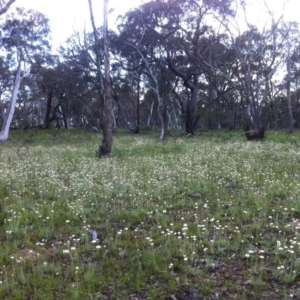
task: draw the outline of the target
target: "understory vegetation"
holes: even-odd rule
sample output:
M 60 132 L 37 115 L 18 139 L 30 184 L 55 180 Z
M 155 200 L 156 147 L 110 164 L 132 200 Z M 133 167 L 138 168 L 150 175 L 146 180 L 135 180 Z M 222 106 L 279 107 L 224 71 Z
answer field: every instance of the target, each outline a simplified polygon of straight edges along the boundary
M 0 246 L 0 299 L 219 299 L 298 299 L 300 295 L 299 275 L 300 271 L 300 131 L 288 136 L 282 132 L 267 132 L 267 139 L 259 142 L 246 142 L 241 132 L 197 132 L 195 136 L 188 138 L 176 132 L 163 143 L 156 143 L 157 133 L 135 135 L 119 132 L 115 134 L 113 151 L 109 157 L 98 159 L 95 154 L 100 138 L 98 134 L 76 129 L 70 130 L 48 130 L 12 131 L 10 138 L 6 143 L 0 144 Z M 199 294 L 193 298 L 183 298 L 191 290 Z

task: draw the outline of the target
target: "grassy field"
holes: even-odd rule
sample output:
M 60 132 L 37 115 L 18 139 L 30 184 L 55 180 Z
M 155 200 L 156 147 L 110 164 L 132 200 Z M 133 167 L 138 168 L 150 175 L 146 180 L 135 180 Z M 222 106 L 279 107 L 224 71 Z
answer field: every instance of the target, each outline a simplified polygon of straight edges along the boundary
M 0 145 L 0 299 L 169 299 L 173 300 L 222 299 L 300 299 L 300 131 L 290 135 L 284 133 L 268 132 L 267 139 L 261 142 L 247 142 L 240 132 L 202 132 L 191 138 L 180 136 L 175 139 L 170 137 L 162 144 L 156 143 L 157 134 L 132 135 L 120 132 L 115 135 L 113 153 L 109 158 L 97 159 L 95 153 L 101 138 L 100 134 L 76 130 L 53 130 L 49 131 L 12 131 L 9 141 Z

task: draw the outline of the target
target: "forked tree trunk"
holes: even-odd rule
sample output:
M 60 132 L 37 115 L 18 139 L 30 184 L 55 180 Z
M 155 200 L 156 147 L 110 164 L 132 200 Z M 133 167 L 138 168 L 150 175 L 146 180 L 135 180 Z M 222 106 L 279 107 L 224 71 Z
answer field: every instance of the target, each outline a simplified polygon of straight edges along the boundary
M 183 80 L 185 86 L 190 90 L 191 94 L 190 98 L 187 102 L 186 104 L 185 115 L 185 129 L 187 134 L 189 135 L 193 135 L 194 133 L 195 128 L 199 119 L 195 118 L 195 116 L 197 108 L 198 97 L 199 87 L 198 79 L 199 75 L 195 74 L 192 77 L 192 82 L 190 82 L 190 77 L 185 75 L 176 69 L 173 64 L 171 60 L 169 60 L 168 65 L 171 71 L 172 71 Z
M 0 141 L 6 141 L 8 138 L 9 131 L 10 127 L 14 114 L 16 104 L 17 100 L 17 97 L 21 82 L 23 78 L 21 75 L 21 62 L 19 62 L 17 71 L 15 77 L 14 86 L 12 91 L 11 98 L 9 105 L 8 110 L 4 119 L 4 121 L 0 134 Z

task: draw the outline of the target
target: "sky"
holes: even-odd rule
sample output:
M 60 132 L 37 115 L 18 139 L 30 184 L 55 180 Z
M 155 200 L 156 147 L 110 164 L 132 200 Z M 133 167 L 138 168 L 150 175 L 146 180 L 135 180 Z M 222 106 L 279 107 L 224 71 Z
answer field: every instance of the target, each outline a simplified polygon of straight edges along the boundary
M 88 0 L 17 0 L 12 6 L 19 6 L 36 10 L 42 12 L 49 18 L 52 35 L 53 50 L 59 47 L 75 31 L 81 31 L 85 28 L 91 30 L 89 11 Z M 246 2 L 252 2 L 251 14 L 247 18 L 255 24 L 263 24 L 267 16 L 263 14 L 265 1 L 277 17 L 283 12 L 282 8 L 283 4 L 286 0 L 246 0 Z M 113 27 L 117 15 L 127 12 L 131 8 L 138 6 L 144 1 L 140 0 L 109 0 L 108 5 L 108 9 L 113 9 L 114 13 L 109 17 L 109 27 Z M 300 9 L 300 0 L 289 0 L 284 12 L 284 20 L 297 21 Z M 103 0 L 92 0 L 96 24 L 98 26 L 102 25 L 102 6 Z
M 88 0 L 16 0 L 13 6 L 19 6 L 36 10 L 44 14 L 49 18 L 52 35 L 52 41 L 54 50 L 76 31 L 83 31 L 84 28 L 91 30 L 90 18 Z M 115 23 L 116 16 L 125 12 L 132 8 L 137 6 L 142 3 L 140 0 L 109 0 L 108 5 L 108 10 L 113 9 L 114 11 L 109 20 L 109 28 Z M 96 25 L 98 26 L 102 26 L 103 15 L 102 10 L 103 4 L 103 0 L 92 0 L 93 7 Z

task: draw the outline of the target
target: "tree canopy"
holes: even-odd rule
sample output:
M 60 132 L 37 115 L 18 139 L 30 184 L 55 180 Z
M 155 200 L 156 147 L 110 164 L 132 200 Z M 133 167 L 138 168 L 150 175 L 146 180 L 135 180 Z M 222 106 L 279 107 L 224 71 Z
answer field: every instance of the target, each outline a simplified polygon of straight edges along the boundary
M 299 30 L 297 22 L 290 23 L 269 13 L 270 22 L 262 29 L 246 21 L 243 26 L 237 27 L 235 19 L 246 13 L 246 1 L 237 5 L 229 0 L 216 1 L 198 0 L 153 0 L 142 4 L 119 17 L 115 30 L 94 26 L 92 32 L 83 31 L 74 33 L 61 48 L 59 55 L 51 55 L 48 19 L 40 13 L 19 8 L 2 18 L 1 38 L 0 119 L 3 126 L 9 110 L 10 94 L 15 84 L 16 73 L 20 65 L 20 78 L 28 77 L 20 82 L 20 103 L 24 100 L 24 105 L 16 105 L 17 116 L 11 122 L 12 127 L 20 128 L 37 126 L 47 128 L 56 127 L 105 127 L 104 116 L 111 115 L 110 128 L 125 127 L 137 133 L 143 128 L 160 128 L 159 141 L 163 139 L 168 128 L 182 129 L 189 135 L 193 135 L 197 129 L 215 128 L 232 129 L 243 129 L 248 139 L 263 139 L 267 128 L 289 128 L 290 132 L 299 126 L 299 47 Z M 105 86 L 111 86 L 111 100 L 108 111 L 104 113 Z M 15 1 L 1 1 L 0 12 L 6 9 Z M 109 72 L 105 65 L 109 61 Z

